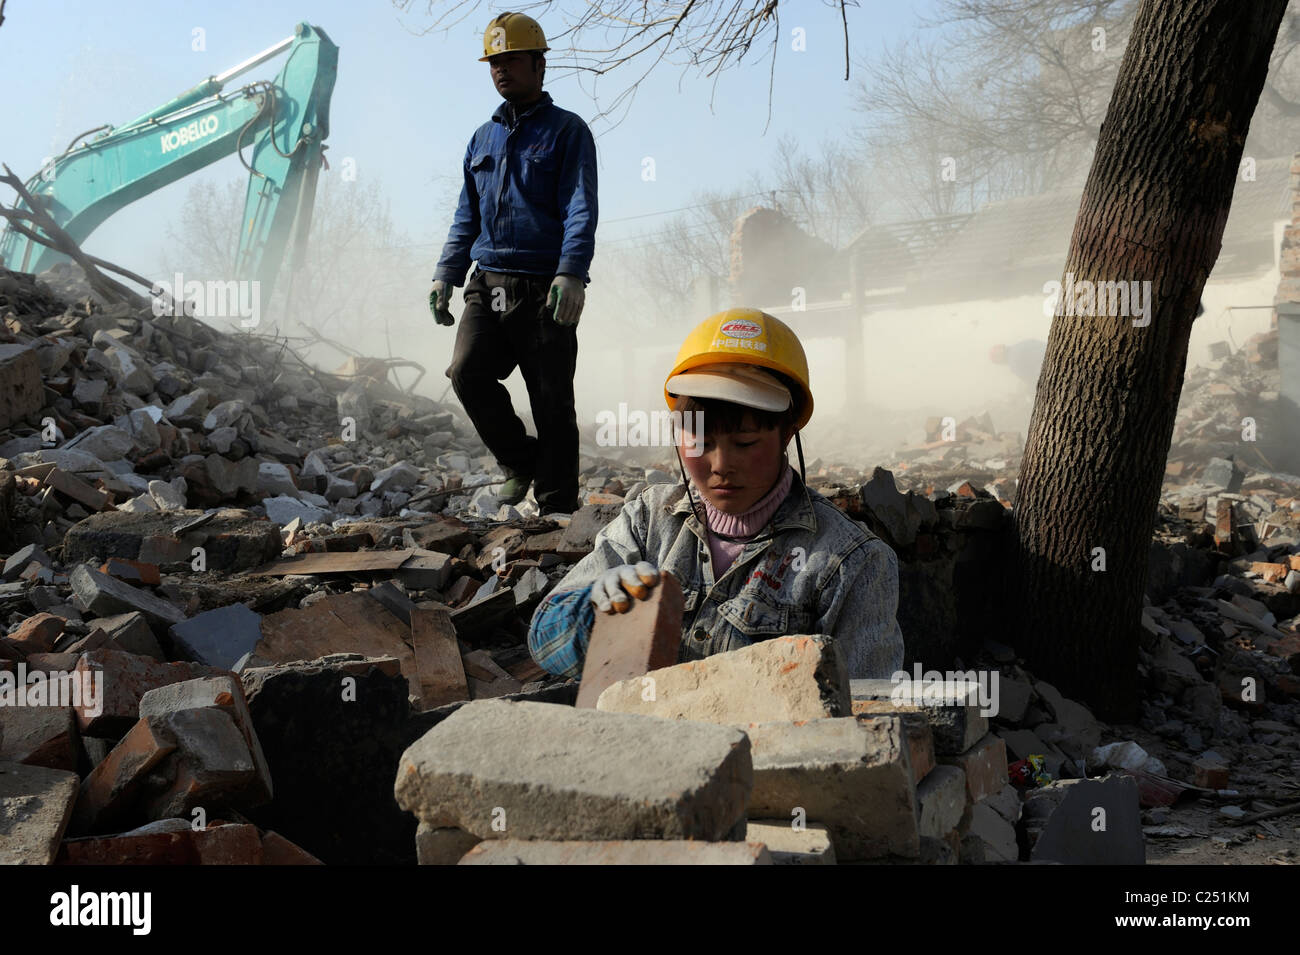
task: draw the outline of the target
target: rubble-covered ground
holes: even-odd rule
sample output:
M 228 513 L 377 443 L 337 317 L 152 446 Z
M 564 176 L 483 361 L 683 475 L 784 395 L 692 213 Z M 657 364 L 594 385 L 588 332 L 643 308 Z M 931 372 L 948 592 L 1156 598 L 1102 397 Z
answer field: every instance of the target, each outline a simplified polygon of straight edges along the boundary
M 1021 436 L 997 432 L 989 416 L 927 424 L 928 440 L 867 473 L 849 463 L 810 461 L 808 482 L 886 539 L 900 556 L 900 618 L 912 667 L 997 670 L 1000 708 L 986 720 L 972 704 L 902 705 L 880 686 L 826 674 L 830 650 L 799 636 L 724 655 L 709 671 L 734 711 L 682 703 L 686 723 L 757 723 L 747 731 L 641 723 L 573 707 L 579 684 L 544 674 L 527 654 L 526 625 L 537 603 L 591 547 L 595 533 L 647 484 L 677 480 L 671 456 L 649 466 L 583 453 L 584 506 L 572 516 L 539 517 L 531 497 L 515 508 L 495 501 L 502 475 L 459 409 L 396 388 L 383 362 L 353 359 L 331 374 L 310 367 L 280 340 L 218 331 L 192 319 L 94 303 L 74 269 L 61 268 L 40 278 L 0 271 L 0 603 L 9 633 L 0 642 L 0 862 L 398 862 L 514 859 L 616 861 L 653 838 L 671 861 L 1234 861 L 1294 863 L 1300 844 L 1300 815 L 1264 815 L 1300 799 L 1300 479 L 1277 472 L 1242 440 L 1242 422 L 1276 399 L 1276 341 L 1265 335 L 1215 367 L 1188 374 L 1152 552 L 1140 675 L 1146 692 L 1139 726 L 1108 726 L 1031 674 L 999 637 L 996 568 L 1007 552 Z M 1093 787 L 1119 820 L 1104 843 L 1073 837 L 1076 787 Z M 645 762 L 575 795 L 554 774 L 584 776 L 614 739 Z M 774 675 L 805 659 L 823 680 L 808 699 Z M 740 840 L 769 847 L 712 859 L 680 840 Z M 95 703 L 53 698 L 63 673 L 104 689 Z M 28 705 L 4 696 L 6 674 L 25 679 Z M 790 836 L 790 805 L 808 808 L 809 829 Z M 678 787 L 655 760 L 698 773 Z M 488 817 L 509 801 L 515 821 L 499 831 Z M 735 733 L 748 740 L 749 763 L 737 765 Z M 490 846 L 503 832 L 532 845 Z M 759 698 L 726 688 L 751 686 L 767 679 Z

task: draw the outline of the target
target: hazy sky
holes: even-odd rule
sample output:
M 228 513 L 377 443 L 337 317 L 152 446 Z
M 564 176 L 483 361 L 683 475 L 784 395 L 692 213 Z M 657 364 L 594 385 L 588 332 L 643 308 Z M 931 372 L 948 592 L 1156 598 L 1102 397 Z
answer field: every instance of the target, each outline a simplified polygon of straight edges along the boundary
M 302 18 L 321 27 L 340 48 L 339 73 L 332 101 L 328 157 L 337 175 L 341 158 L 354 158 L 360 179 L 377 178 L 391 203 L 395 224 L 415 243 L 428 243 L 431 263 L 446 233 L 459 183 L 461 157 L 469 137 L 499 103 L 481 56 L 482 19 L 509 6 L 485 5 L 483 15 L 443 33 L 416 34 L 431 22 L 425 15 L 402 15 L 386 0 L 258 0 L 123 0 L 110 4 L 77 0 L 9 0 L 0 32 L 0 62 L 39 61 L 22 89 L 11 87 L 6 99 L 0 155 L 24 180 L 79 133 L 105 123 L 121 124 L 285 38 Z M 764 55 L 724 76 L 718 86 L 663 63 L 642 87 L 621 123 L 594 123 L 600 162 L 601 242 L 630 236 L 665 220 L 656 214 L 688 205 L 698 188 L 728 188 L 754 170 L 766 170 L 781 135 L 794 134 L 811 149 L 856 118 L 851 106 L 858 79 L 843 80 L 843 37 L 837 11 L 813 0 L 783 3 L 771 124 L 766 133 L 768 60 Z M 86 249 L 148 274 L 157 274 L 169 220 L 178 214 L 192 182 L 221 184 L 245 174 L 233 155 L 117 213 L 88 240 Z M 932 4 L 868 0 L 848 13 L 853 57 L 860 57 L 915 29 L 916 14 Z M 631 77 L 613 73 L 593 100 L 589 80 L 548 75 L 547 87 L 558 104 L 590 120 Z M 274 77 L 281 63 L 276 59 L 233 81 L 233 85 Z M 641 180 L 642 159 L 655 158 L 657 181 Z M 791 51 L 794 27 L 806 31 L 807 52 Z M 192 50 L 195 28 L 202 29 L 206 50 Z

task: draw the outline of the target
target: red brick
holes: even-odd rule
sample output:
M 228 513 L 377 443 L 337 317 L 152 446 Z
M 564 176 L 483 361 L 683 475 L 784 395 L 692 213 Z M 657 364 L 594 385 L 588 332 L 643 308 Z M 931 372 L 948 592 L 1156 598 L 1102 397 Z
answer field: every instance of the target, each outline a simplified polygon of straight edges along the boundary
M 966 772 L 966 787 L 969 800 L 972 804 L 999 792 L 1006 785 L 1008 766 L 1005 743 L 1002 739 L 989 733 L 964 752 L 956 756 L 941 758 L 940 763 L 960 767 Z
M 78 725 L 82 732 L 92 735 L 110 736 L 125 733 L 138 721 L 139 701 L 149 689 L 206 676 L 226 675 L 230 671 L 188 662 L 162 663 L 145 656 L 106 649 L 83 654 L 77 665 L 76 673 L 104 671 L 102 711 L 98 716 L 92 716 L 84 706 L 78 714 Z
M 1193 763 L 1194 775 L 1193 781 L 1196 786 L 1218 790 L 1228 788 L 1229 778 L 1229 771 L 1228 767 L 1213 760 L 1199 759 Z
M 1252 562 L 1249 567 L 1250 571 L 1260 575 L 1265 582 L 1281 582 L 1286 576 L 1290 568 L 1287 564 L 1278 563 Z
M 193 841 L 200 865 L 260 865 L 263 861 L 262 842 L 255 825 L 228 824 L 217 826 L 211 826 L 193 832 Z
M 675 664 L 681 639 L 683 612 L 683 598 L 679 582 L 670 572 L 660 572 L 660 579 L 644 601 L 629 597 L 633 607 L 626 613 L 607 614 L 597 611 L 584 666 L 581 683 L 575 705 L 579 708 L 595 708 L 600 692 L 614 683 Z
M 133 836 L 129 835 L 68 839 L 63 842 L 55 862 L 59 865 L 195 865 L 198 858 L 188 831 L 178 831 L 145 834 Z
M 267 831 L 262 837 L 262 865 L 323 865 L 323 862 L 294 843 L 273 831 Z
M 74 815 L 74 829 L 78 832 L 87 832 L 114 824 L 129 812 L 143 780 L 165 757 L 176 749 L 175 740 L 165 728 L 165 719 L 158 717 L 141 718 L 84 781 Z
M 51 652 L 65 626 L 63 618 L 47 613 L 40 613 L 24 620 L 9 638 L 11 644 L 25 654 Z

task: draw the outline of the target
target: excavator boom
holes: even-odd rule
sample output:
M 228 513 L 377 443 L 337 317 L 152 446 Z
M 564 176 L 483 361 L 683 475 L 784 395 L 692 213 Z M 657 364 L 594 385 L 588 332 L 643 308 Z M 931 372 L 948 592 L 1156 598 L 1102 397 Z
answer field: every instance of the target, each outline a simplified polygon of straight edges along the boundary
M 250 178 L 239 235 L 234 278 L 259 281 L 262 298 L 269 299 L 290 241 L 302 255 L 329 125 L 329 104 L 336 76 L 338 49 L 320 28 L 300 22 L 294 35 L 219 75 L 213 76 L 146 114 L 70 148 L 25 184 L 32 197 L 78 244 L 122 207 L 230 154 L 250 150 Z M 0 239 L 0 261 L 11 270 L 40 272 L 63 259 L 62 255 L 10 229 Z M 227 94 L 222 90 L 231 79 L 286 51 L 288 58 L 274 81 L 250 84 Z

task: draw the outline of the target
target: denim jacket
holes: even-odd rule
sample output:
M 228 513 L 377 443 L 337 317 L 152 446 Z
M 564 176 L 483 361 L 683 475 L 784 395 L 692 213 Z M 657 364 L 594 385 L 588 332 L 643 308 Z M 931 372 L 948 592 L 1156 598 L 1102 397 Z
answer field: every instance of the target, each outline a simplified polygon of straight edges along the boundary
M 838 641 L 851 679 L 888 677 L 903 665 L 903 638 L 896 620 L 898 580 L 896 555 L 887 544 L 804 484 L 796 473 L 790 491 L 765 529 L 741 551 L 731 566 L 715 581 L 702 526 L 681 485 L 655 484 L 627 503 L 617 518 L 597 533 L 593 551 L 577 563 L 535 611 L 529 631 L 529 650 L 541 668 L 563 676 L 579 677 L 596 611 L 589 599 L 591 584 L 609 568 L 645 560 L 674 575 L 682 585 L 685 607 L 679 663 L 745 647 L 773 636 L 793 634 L 828 634 Z
M 520 114 L 512 128 L 506 101 L 471 137 L 463 162 L 464 181 L 459 203 L 433 277 L 460 286 L 473 259 L 483 270 L 529 273 L 548 277 L 565 272 L 588 283 L 597 221 L 597 183 L 595 143 L 589 128 L 578 115 L 555 106 L 545 91 L 540 100 Z

